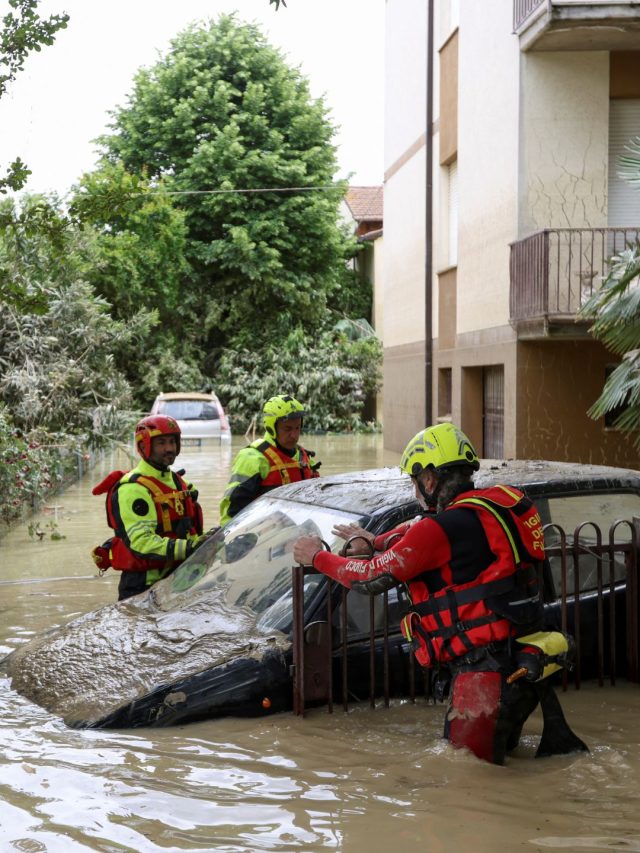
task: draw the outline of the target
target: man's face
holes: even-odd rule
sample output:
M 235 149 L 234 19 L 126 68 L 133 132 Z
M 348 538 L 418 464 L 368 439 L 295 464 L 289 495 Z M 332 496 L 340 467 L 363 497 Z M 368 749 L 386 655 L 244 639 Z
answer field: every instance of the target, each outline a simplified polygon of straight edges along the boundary
M 177 440 L 175 435 L 161 435 L 152 438 L 151 445 L 150 462 L 158 467 L 167 468 L 174 462 L 177 455 Z
M 281 421 L 276 424 L 276 439 L 279 445 L 285 449 L 291 451 L 295 449 L 299 440 L 302 422 L 301 418 L 294 418 Z
M 422 483 L 428 495 L 432 494 L 436 488 L 438 483 L 438 479 L 434 472 L 430 469 L 426 469 L 417 477 L 413 479 L 415 495 L 417 499 L 423 508 L 427 508 L 424 498 L 418 484 L 419 480 Z

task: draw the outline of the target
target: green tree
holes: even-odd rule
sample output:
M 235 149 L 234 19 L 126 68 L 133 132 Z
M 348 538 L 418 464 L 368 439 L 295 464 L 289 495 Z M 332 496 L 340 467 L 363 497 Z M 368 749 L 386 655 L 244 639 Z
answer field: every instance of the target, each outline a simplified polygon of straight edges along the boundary
M 38 311 L 19 310 L 13 303 L 0 300 L 2 331 L 0 338 L 0 402 L 5 404 L 16 427 L 26 434 L 44 431 L 51 434 L 76 434 L 79 439 L 96 445 L 119 436 L 126 421 L 130 397 L 128 384 L 115 367 L 112 353 L 132 339 L 149 333 L 145 315 L 134 316 L 129 324 L 119 323 L 110 317 L 107 302 L 96 297 L 84 277 L 86 266 L 83 247 L 88 237 L 72 226 L 56 209 L 55 204 L 41 197 L 27 197 L 19 211 L 9 199 L 1 207 L 6 220 L 13 211 L 12 223 L 0 231 L 0 273 L 13 280 L 26 282 L 37 288 L 40 296 Z M 49 228 L 39 231 L 32 227 L 36 213 L 49 223 Z
M 84 176 L 76 190 L 70 209 L 72 218 L 82 225 L 90 238 L 86 243 L 87 279 L 97 293 L 109 302 L 111 317 L 125 323 L 137 315 L 146 315 L 148 334 L 129 338 L 114 351 L 115 364 L 131 385 L 137 407 L 147 411 L 158 391 L 201 387 L 205 382 L 199 363 L 199 353 L 192 343 L 199 334 L 199 319 L 192 290 L 187 286 L 192 271 L 186 259 L 187 234 L 184 220 L 185 214 L 175 206 L 170 195 L 150 190 L 148 181 L 126 171 L 121 163 L 113 164 L 103 161 L 97 170 Z
M 378 367 L 381 357 L 381 346 L 374 334 L 350 339 L 345 331 L 329 330 L 313 340 L 297 328 L 276 345 L 269 346 L 260 355 L 260 370 L 256 370 L 256 356 L 252 350 L 229 350 L 224 352 L 219 363 L 217 390 L 226 402 L 234 432 L 244 432 L 252 421 L 257 422 L 265 400 L 277 394 L 292 393 L 305 403 L 310 413 L 305 419 L 305 431 L 357 431 L 371 426 L 363 424 L 362 415 L 366 399 L 379 390 L 381 378 Z
M 602 393 L 588 413 L 594 420 L 612 412 L 618 412 L 614 426 L 636 436 L 635 444 L 640 448 L 640 243 L 636 242 L 611 259 L 608 271 L 600 289 L 596 291 L 582 309 L 583 316 L 594 319 L 591 331 L 595 338 L 602 341 L 610 350 L 622 359 L 620 363 L 607 379 Z M 630 154 L 621 158 L 627 180 L 640 188 L 640 138 L 636 138 L 629 145 Z
M 216 22 L 189 29 L 175 38 L 167 56 L 153 67 L 139 72 L 128 104 L 113 115 L 112 134 L 101 138 L 108 159 L 174 193 L 185 213 L 188 236 L 187 256 L 194 274 L 185 281 L 190 306 L 198 318 L 195 343 L 203 357 L 223 347 L 261 349 L 298 325 L 313 334 L 327 322 L 327 305 L 341 306 L 341 290 L 354 286 L 344 264 L 356 245 L 338 226 L 338 209 L 345 187 L 332 185 L 337 162 L 332 141 L 335 131 L 322 100 L 311 99 L 307 81 L 273 48 L 255 26 L 238 23 L 234 16 L 223 16 Z
M 82 178 L 70 207 L 71 216 L 81 224 L 89 226 L 96 233 L 91 242 L 92 261 L 88 269 L 88 276 L 97 293 L 110 303 L 115 317 L 126 320 L 143 306 L 156 312 L 161 323 L 174 324 L 176 310 L 181 307 L 182 282 L 190 269 L 185 257 L 186 231 L 183 212 L 174 207 L 169 196 L 159 193 L 150 193 L 147 182 L 126 172 L 122 165 L 105 162 L 100 168 Z
M 16 13 L 10 12 L 2 18 L 2 27 L 0 31 L 0 98 L 4 95 L 8 86 L 22 69 L 29 54 L 33 51 L 39 52 L 42 45 L 50 45 L 54 43 L 56 33 L 67 26 L 68 18 L 67 14 L 53 15 L 46 19 L 41 19 L 37 12 L 38 0 L 9 0 L 9 5 Z M 0 195 L 10 190 L 16 191 L 22 188 L 31 172 L 19 157 L 7 167 L 5 178 L 0 178 Z

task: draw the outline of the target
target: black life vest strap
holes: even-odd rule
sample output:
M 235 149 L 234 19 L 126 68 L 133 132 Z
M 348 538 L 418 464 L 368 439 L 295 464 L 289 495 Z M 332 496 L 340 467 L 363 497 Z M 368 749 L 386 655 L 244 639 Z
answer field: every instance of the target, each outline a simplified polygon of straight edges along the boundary
M 422 602 L 412 604 L 410 609 L 422 616 L 431 615 L 436 615 L 438 611 L 447 610 L 457 613 L 457 608 L 461 605 L 470 603 L 512 591 L 516 586 L 537 580 L 537 571 L 533 565 L 525 565 L 519 567 L 514 573 L 505 578 L 487 582 L 479 585 L 456 591 L 450 588 L 445 596 L 433 596 Z

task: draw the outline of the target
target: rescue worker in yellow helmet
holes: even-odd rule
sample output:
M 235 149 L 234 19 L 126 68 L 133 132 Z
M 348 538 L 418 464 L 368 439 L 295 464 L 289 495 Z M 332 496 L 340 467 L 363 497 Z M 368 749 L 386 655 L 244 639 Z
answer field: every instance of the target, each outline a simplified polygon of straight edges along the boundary
M 423 518 L 376 537 L 362 528 L 340 525 L 333 532 L 345 539 L 357 534 L 383 553 L 364 560 L 328 553 L 317 536 L 301 537 L 294 546 L 294 558 L 302 565 L 309 565 L 352 590 L 374 594 L 404 583 L 411 603 L 400 626 L 421 665 L 434 673 L 451 672 L 444 736 L 456 747 L 465 747 L 486 761 L 502 765 L 508 752 L 517 746 L 524 723 L 540 701 L 546 725 L 537 755 L 588 750 L 568 726 L 552 687 L 540 678 L 555 668 L 533 665 L 539 656 L 548 654 L 561 666 L 562 645 L 548 646 L 542 628 L 543 606 L 537 571 L 544 558 L 544 539 L 540 516 L 531 500 L 515 487 L 498 485 L 476 490 L 472 476 L 480 469 L 478 456 L 466 434 L 452 424 L 444 423 L 420 431 L 408 444 L 402 456 L 401 469 L 412 478 L 418 500 L 429 513 Z
M 313 461 L 315 453 L 304 449 L 299 443 L 305 412 L 303 405 L 291 395 L 278 395 L 267 400 L 263 407 L 262 419 L 265 430 L 264 436 L 241 450 L 234 460 L 229 481 L 220 504 L 220 526 L 224 525 L 243 508 L 264 493 L 285 484 L 319 476 L 318 471 L 321 463 Z
M 198 492 L 177 473 L 170 469 L 180 451 L 180 428 L 174 419 L 162 415 L 152 415 L 142 419 L 135 427 L 135 444 L 142 461 L 130 472 L 114 471 L 93 489 L 93 494 L 106 494 L 107 520 L 115 535 L 91 553 L 100 570 L 112 567 L 121 572 L 118 601 L 140 593 L 168 574 L 197 548 L 204 540 L 202 510 L 197 501 Z

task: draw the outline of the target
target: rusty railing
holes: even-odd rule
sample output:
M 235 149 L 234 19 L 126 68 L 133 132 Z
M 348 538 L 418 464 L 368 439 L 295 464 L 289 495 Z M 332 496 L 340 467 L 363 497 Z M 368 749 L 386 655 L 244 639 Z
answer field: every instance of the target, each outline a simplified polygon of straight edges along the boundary
M 631 682 L 640 683 L 640 622 L 639 609 L 640 529 L 630 521 L 616 521 L 610 528 L 605 542 L 599 527 L 592 522 L 583 522 L 569 538 L 558 525 L 546 525 L 545 535 L 557 541 L 545 549 L 552 568 L 550 576 L 541 579 L 542 588 L 554 587 L 551 601 L 546 601 L 548 625 L 573 635 L 576 647 L 576 663 L 571 675 L 563 674 L 564 690 L 571 680 L 578 690 L 588 667 L 588 676 L 603 686 L 606 681 L 615 686 L 617 676 L 623 674 Z M 406 641 L 400 638 L 397 621 L 390 625 L 388 591 L 379 596 L 369 596 L 369 637 L 348 642 L 349 595 L 346 589 L 328 579 L 326 618 L 304 626 L 304 577 L 315 572 L 309 568 L 294 567 L 292 571 L 293 595 L 293 711 L 302 716 L 308 707 L 326 704 L 328 712 L 332 714 L 336 695 L 346 712 L 350 701 L 362 701 L 367 698 L 372 709 L 380 697 L 386 707 L 393 695 L 415 701 L 418 696 L 431 697 L 429 675 L 415 661 Z M 356 645 L 367 650 L 368 667 L 350 665 L 350 654 Z M 596 581 L 587 589 L 581 589 L 581 578 L 587 570 Z M 629 534 L 625 541 L 617 541 L 623 529 Z M 381 601 L 376 615 L 376 598 Z M 587 631 L 587 622 L 596 632 Z M 369 676 L 362 677 L 366 667 Z
M 598 288 L 607 271 L 607 264 L 610 257 L 640 240 L 640 226 L 624 228 L 578 229 L 546 229 L 511 244 L 510 269 L 510 316 L 512 323 L 544 317 L 575 317 L 587 300 Z

